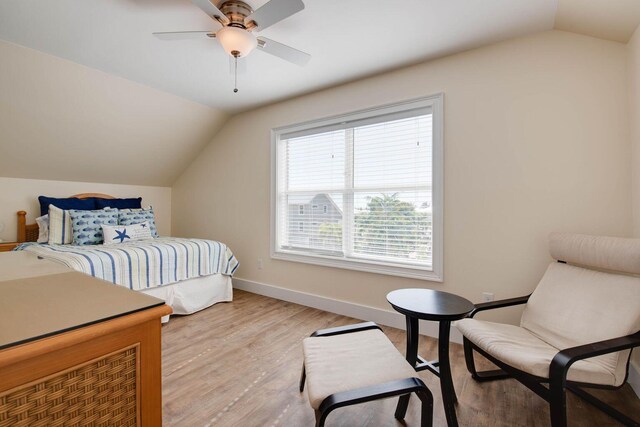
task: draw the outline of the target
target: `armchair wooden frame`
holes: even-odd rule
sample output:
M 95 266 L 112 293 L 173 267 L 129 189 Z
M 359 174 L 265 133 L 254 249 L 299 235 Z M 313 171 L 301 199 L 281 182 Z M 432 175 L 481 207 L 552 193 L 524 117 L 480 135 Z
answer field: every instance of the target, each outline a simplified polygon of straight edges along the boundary
M 569 390 L 582 399 L 596 407 L 626 426 L 640 426 L 639 422 L 631 418 L 587 392 L 583 388 L 617 389 L 621 387 L 608 386 L 568 381 L 567 374 L 572 364 L 580 360 L 634 348 L 640 346 L 640 331 L 629 335 L 565 349 L 557 353 L 551 361 L 549 372 L 549 378 L 543 378 L 532 375 L 515 368 L 495 358 L 481 349 L 464 337 L 463 342 L 466 365 L 474 380 L 480 382 L 511 378 L 516 379 L 549 403 L 551 423 L 552 427 L 567 427 L 567 422 L 565 389 Z M 523 304 L 527 304 L 530 295 L 520 297 L 478 304 L 468 317 L 473 318 L 478 312 Z M 473 353 L 474 349 L 479 353 L 501 369 L 480 372 L 476 370 Z M 627 359 L 627 377 L 629 361 Z
M 332 394 L 324 399 L 315 413 L 316 427 L 323 427 L 327 417 L 332 411 L 341 407 L 397 396 L 402 396 L 415 393 L 421 401 L 421 427 L 431 427 L 433 423 L 433 396 L 425 384 L 418 378 L 407 378 L 401 380 L 393 381 L 382 384 Z M 326 337 L 375 329 L 382 330 L 375 322 L 366 322 L 358 324 L 319 330 L 313 333 L 310 337 Z M 396 419 L 403 420 L 406 414 L 407 407 L 398 405 L 395 414 Z M 304 391 L 306 376 L 306 371 L 303 363 L 299 388 L 300 392 Z

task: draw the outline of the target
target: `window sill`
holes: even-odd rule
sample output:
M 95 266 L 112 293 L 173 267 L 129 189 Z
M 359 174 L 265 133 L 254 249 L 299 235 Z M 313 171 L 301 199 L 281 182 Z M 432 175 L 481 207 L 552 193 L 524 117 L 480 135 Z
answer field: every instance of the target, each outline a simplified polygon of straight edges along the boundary
M 279 260 L 290 261 L 323 266 L 380 274 L 424 280 L 438 282 L 443 282 L 442 274 L 433 270 L 418 266 L 390 264 L 365 260 L 359 260 L 341 259 L 317 254 L 309 255 L 291 251 L 279 250 L 281 251 L 272 251 L 271 258 Z

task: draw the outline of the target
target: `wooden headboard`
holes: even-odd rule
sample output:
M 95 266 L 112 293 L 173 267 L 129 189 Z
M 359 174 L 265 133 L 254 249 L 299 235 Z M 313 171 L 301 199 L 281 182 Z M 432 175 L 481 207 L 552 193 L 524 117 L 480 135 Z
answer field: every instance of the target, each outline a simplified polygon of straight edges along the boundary
M 39 233 L 38 225 L 36 223 L 32 224 L 26 224 L 26 211 L 18 211 L 17 214 L 18 218 L 17 231 L 17 243 L 29 242 L 33 242 L 37 241 Z M 82 193 L 71 196 L 70 197 L 82 199 L 93 198 L 110 199 L 114 199 L 114 197 L 106 194 L 98 193 Z

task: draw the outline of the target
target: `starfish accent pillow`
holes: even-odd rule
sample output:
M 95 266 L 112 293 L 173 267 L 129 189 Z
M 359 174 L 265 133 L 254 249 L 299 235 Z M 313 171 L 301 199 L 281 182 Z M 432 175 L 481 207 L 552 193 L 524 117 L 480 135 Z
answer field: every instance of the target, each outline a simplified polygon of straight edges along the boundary
M 104 244 L 107 245 L 124 243 L 130 241 L 153 239 L 152 233 L 148 222 L 146 221 L 138 224 L 124 225 L 112 226 L 103 224 L 102 227 L 104 238 Z

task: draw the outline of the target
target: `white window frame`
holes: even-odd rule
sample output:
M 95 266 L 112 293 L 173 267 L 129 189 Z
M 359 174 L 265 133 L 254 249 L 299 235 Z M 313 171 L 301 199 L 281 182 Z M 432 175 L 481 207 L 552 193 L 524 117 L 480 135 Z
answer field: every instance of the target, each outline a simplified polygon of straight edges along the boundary
M 270 234 L 271 258 L 276 259 L 383 274 L 440 282 L 444 280 L 443 274 L 444 206 L 444 162 L 443 135 L 444 95 L 440 93 L 430 96 L 372 108 L 292 125 L 271 129 L 271 226 Z M 279 248 L 277 232 L 278 210 L 278 156 L 277 145 L 281 135 L 316 128 L 335 125 L 348 121 L 353 121 L 425 107 L 432 108 L 432 175 L 432 268 L 410 264 L 404 266 L 403 263 L 361 259 L 347 259 L 316 253 L 305 253 Z

